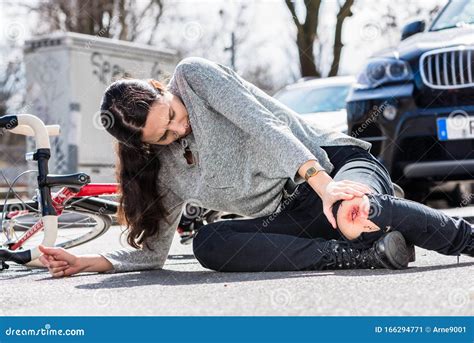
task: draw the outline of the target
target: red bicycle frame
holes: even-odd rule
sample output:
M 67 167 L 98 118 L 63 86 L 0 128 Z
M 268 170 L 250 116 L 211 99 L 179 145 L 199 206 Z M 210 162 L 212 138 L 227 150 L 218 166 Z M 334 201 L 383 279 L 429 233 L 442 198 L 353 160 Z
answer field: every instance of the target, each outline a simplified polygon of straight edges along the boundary
M 84 186 L 77 192 L 68 187 L 63 187 L 56 193 L 52 194 L 52 204 L 59 216 L 64 211 L 64 204 L 69 200 L 73 198 L 117 194 L 118 192 L 118 184 L 114 183 L 92 183 Z M 10 247 L 11 250 L 15 250 L 22 246 L 27 240 L 39 231 L 43 229 L 43 223 L 41 220 L 36 223 L 20 237 L 18 241 Z M 13 211 L 8 213 L 7 217 L 12 219 L 20 215 L 24 214 L 24 211 Z

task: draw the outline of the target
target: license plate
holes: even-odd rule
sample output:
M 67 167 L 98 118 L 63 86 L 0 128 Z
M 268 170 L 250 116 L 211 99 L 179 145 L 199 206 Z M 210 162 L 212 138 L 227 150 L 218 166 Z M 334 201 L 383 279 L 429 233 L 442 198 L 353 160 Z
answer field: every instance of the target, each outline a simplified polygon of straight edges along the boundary
M 459 117 L 447 118 L 437 118 L 437 129 L 438 139 L 441 141 L 454 140 L 467 139 L 474 138 L 474 117 L 458 116 Z

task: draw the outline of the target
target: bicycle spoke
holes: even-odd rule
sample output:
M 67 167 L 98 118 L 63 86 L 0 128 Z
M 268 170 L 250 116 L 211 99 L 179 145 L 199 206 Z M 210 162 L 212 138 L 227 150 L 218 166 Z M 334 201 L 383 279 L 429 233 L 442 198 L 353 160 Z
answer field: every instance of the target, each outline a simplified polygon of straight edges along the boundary
M 81 223 L 86 220 L 90 218 L 86 218 L 81 221 L 77 221 L 65 224 L 59 228 L 63 229 L 66 228 L 67 228 L 72 225 L 78 225 L 76 224 Z M 94 226 L 97 224 L 91 223 L 89 223 L 93 226 Z M 58 223 L 58 227 L 62 224 Z
M 76 211 L 72 210 L 71 212 L 63 212 L 58 218 L 58 228 L 55 246 L 61 246 L 68 248 L 82 244 L 102 234 L 110 225 L 106 217 L 92 213 Z M 33 220 L 34 216 L 26 214 L 17 217 L 10 223 L 6 225 L 14 225 L 14 230 L 11 230 L 10 236 L 15 236 L 8 239 L 7 234 L 4 230 L 0 231 L 0 246 L 7 242 L 18 242 L 21 237 L 38 222 Z M 28 250 L 41 244 L 44 239 L 44 230 L 40 229 L 23 243 L 19 249 Z M 4 240 L 3 236 L 7 237 Z
M 29 230 L 27 229 L 31 228 L 31 225 L 26 225 L 18 223 L 16 223 L 15 226 L 23 228 Z

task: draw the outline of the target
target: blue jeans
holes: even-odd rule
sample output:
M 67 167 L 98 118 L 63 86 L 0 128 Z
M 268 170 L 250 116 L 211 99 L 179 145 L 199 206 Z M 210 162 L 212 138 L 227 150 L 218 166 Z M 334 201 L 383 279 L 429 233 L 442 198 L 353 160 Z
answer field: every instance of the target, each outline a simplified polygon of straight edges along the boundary
M 292 196 L 282 200 L 281 210 L 263 217 L 216 222 L 201 227 L 193 241 L 193 248 L 195 256 L 204 267 L 218 271 L 276 271 L 317 270 L 324 269 L 331 259 L 322 252 L 326 241 L 331 239 L 345 241 L 355 248 L 366 249 L 389 230 L 398 230 L 403 234 L 408 243 L 449 255 L 458 255 L 471 241 L 471 224 L 460 218 L 453 218 L 419 203 L 395 197 L 393 186 L 386 168 L 369 152 L 357 146 L 332 146 L 324 148 L 334 166 L 331 176 L 335 181 L 346 180 L 358 181 L 374 189 L 374 194 L 368 194 L 371 208 L 369 218 L 383 230 L 372 232 L 364 232 L 354 240 L 348 240 L 337 230 L 332 227 L 324 214 L 321 199 L 307 183 L 300 184 Z M 340 202 L 336 202 L 333 207 L 335 213 Z

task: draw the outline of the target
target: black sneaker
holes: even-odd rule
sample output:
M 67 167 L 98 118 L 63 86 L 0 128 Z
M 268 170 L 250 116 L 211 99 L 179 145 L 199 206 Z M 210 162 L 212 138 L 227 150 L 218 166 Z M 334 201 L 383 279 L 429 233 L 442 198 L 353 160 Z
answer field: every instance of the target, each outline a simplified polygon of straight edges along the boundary
M 402 234 L 397 231 L 387 233 L 375 242 L 371 248 L 364 250 L 351 248 L 348 243 L 334 240 L 328 241 L 324 250 L 331 259 L 326 269 L 376 269 L 380 268 L 393 269 L 405 269 L 410 261 L 414 261 L 414 245 L 407 246 L 406 242 Z

